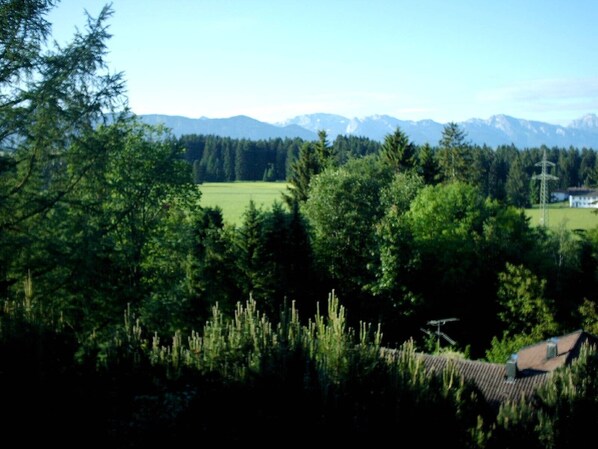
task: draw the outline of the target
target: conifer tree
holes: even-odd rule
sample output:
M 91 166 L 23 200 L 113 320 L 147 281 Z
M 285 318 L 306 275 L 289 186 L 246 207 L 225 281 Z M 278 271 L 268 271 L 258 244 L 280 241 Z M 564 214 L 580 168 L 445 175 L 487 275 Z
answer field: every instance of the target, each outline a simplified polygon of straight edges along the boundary
M 309 187 L 312 177 L 321 171 L 321 165 L 313 143 L 306 142 L 301 146 L 298 158 L 292 165 L 291 174 L 289 181 L 288 193 L 284 194 L 285 201 L 291 206 L 295 203 L 301 203 L 307 200 L 309 191 Z
M 513 161 L 510 167 L 505 185 L 505 189 L 508 203 L 512 205 L 523 208 L 530 206 L 530 178 L 525 171 L 520 157 L 516 157 Z
M 451 182 L 458 181 L 468 181 L 471 171 L 471 160 L 472 158 L 471 151 L 465 141 L 466 133 L 460 129 L 457 123 L 451 122 L 444 127 L 442 133 L 442 137 L 439 143 L 438 159 L 442 180 Z
M 416 154 L 415 145 L 411 142 L 410 142 L 408 137 L 398 126 L 394 133 L 386 135 L 380 153 L 381 158 L 383 162 L 391 167 L 395 172 L 401 172 L 413 168 L 416 162 Z
M 417 154 L 418 164 L 418 171 L 420 175 L 423 179 L 425 184 L 433 184 L 438 176 L 438 168 L 432 147 L 427 143 L 426 143 L 420 147 Z
M 108 120 L 107 112 L 124 106 L 122 94 L 124 90 L 122 74 L 110 74 L 103 61 L 109 36 L 106 23 L 111 14 L 110 7 L 103 8 L 96 20 L 89 16 L 85 30 L 76 32 L 72 42 L 62 47 L 49 42 L 51 29 L 47 16 L 56 2 L 48 0 L 8 0 L 0 2 L 0 243 L 0 292 L 4 291 L 23 277 L 22 267 L 10 267 L 18 263 L 31 266 L 20 251 L 26 246 L 32 247 L 44 239 L 42 228 L 34 228 L 52 211 L 82 185 L 81 180 L 106 164 L 106 149 L 94 145 L 94 126 Z M 15 254 L 21 254 L 24 260 L 16 261 Z M 113 115 L 111 119 L 120 120 L 119 116 Z
M 315 144 L 315 151 L 318 158 L 320 167 L 320 171 L 326 168 L 330 167 L 334 165 L 334 147 L 330 145 L 327 139 L 327 134 L 325 130 L 319 130 L 318 133 L 318 140 Z

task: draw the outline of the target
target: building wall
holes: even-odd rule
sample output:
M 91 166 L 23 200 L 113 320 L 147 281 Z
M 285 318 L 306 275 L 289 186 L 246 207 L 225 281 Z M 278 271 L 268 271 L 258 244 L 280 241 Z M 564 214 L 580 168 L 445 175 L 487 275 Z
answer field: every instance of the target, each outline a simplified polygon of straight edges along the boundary
M 569 201 L 570 207 L 575 208 L 598 208 L 598 195 L 587 195 L 589 196 L 581 195 L 575 195 L 577 196 L 569 195 Z

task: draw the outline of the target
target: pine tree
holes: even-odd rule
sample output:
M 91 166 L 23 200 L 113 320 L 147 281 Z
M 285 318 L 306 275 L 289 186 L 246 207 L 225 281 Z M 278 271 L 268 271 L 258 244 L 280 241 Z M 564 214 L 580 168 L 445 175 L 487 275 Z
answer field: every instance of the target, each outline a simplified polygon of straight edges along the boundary
M 324 169 L 335 165 L 334 156 L 334 149 L 329 143 L 327 139 L 327 134 L 325 130 L 319 130 L 318 133 L 318 140 L 315 144 L 315 152 L 317 156 L 320 167 L 320 172 Z
M 415 145 L 411 142 L 410 142 L 408 137 L 398 126 L 394 133 L 386 135 L 380 152 L 380 156 L 383 162 L 391 167 L 395 172 L 401 172 L 414 168 L 416 161 L 416 152 Z
M 433 184 L 437 178 L 438 174 L 438 165 L 437 165 L 432 147 L 427 143 L 426 143 L 420 147 L 417 155 L 418 163 L 418 171 L 421 176 L 426 184 Z
M 285 200 L 291 207 L 296 203 L 301 203 L 307 200 L 309 192 L 309 187 L 312 177 L 321 172 L 321 166 L 319 158 L 313 143 L 305 142 L 302 146 L 300 150 L 298 159 L 292 165 L 292 173 L 289 182 L 288 193 L 283 195 Z
M 509 170 L 505 186 L 507 201 L 512 205 L 523 208 L 530 206 L 530 192 L 529 188 L 530 184 L 530 178 L 525 171 L 520 157 L 517 157 L 512 163 Z
M 244 220 L 238 236 L 238 242 L 239 254 L 238 265 L 243 276 L 242 287 L 244 296 L 248 298 L 256 290 L 260 290 L 262 281 L 261 272 L 262 267 L 260 263 L 261 254 L 260 253 L 263 249 L 263 213 L 256 206 L 252 199 L 244 214 Z
M 471 165 L 472 160 L 471 151 L 465 140 L 466 134 L 455 122 L 450 122 L 444 128 L 442 132 L 442 137 L 439 143 L 438 160 L 440 169 L 440 173 L 444 181 L 468 181 L 471 173 Z

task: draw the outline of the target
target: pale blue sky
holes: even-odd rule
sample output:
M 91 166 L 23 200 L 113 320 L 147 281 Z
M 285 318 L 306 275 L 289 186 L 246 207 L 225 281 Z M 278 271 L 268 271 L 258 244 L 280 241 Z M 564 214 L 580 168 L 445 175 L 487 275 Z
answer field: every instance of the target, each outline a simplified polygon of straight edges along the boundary
M 272 123 L 302 114 L 326 112 L 355 118 L 384 113 L 405 120 L 431 119 L 444 123 L 501 114 L 565 125 L 587 113 L 598 113 L 598 0 L 505 0 L 497 1 L 473 0 L 297 0 L 113 0 L 108 62 L 112 70 L 125 72 L 130 108 L 137 114 L 155 113 L 214 118 L 246 115 Z M 50 16 L 55 38 L 62 42 L 84 23 L 84 8 L 95 16 L 105 2 L 94 0 L 64 0 Z

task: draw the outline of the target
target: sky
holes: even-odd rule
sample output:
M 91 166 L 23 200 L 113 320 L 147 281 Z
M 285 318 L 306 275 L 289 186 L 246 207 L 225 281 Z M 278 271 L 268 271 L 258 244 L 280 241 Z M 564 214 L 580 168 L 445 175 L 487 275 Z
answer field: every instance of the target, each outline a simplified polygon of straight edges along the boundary
M 271 123 L 310 113 L 331 113 L 351 118 L 386 114 L 402 120 L 431 119 L 441 123 L 456 122 L 500 114 L 564 125 L 589 113 L 598 113 L 598 1 L 592 0 L 451 0 L 113 0 L 106 60 L 112 72 L 124 72 L 130 109 L 137 114 L 161 114 L 216 118 L 245 115 Z M 95 0 L 63 0 L 48 17 L 53 26 L 53 38 L 60 43 L 67 42 L 77 28 L 85 29 L 85 11 L 95 17 L 106 2 Z

